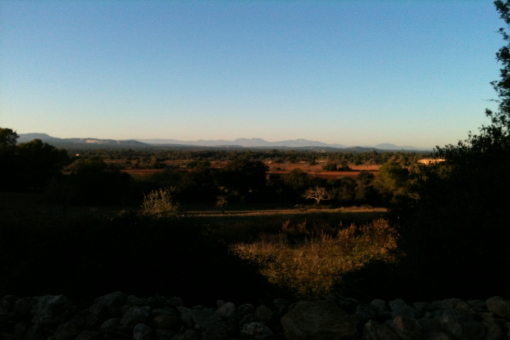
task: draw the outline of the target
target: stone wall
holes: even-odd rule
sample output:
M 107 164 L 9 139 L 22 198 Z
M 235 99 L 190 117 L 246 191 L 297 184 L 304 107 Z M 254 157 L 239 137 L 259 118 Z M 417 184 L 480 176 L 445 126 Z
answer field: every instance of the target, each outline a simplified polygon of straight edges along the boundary
M 408 304 L 399 298 L 388 302 L 376 299 L 369 304 L 362 304 L 353 299 L 330 295 L 326 300 L 291 303 L 282 299 L 276 299 L 269 306 L 248 304 L 236 306 L 232 303 L 219 300 L 215 309 L 203 306 L 186 307 L 179 297 L 166 298 L 161 296 L 139 298 L 119 291 L 95 299 L 93 303 L 76 303 L 61 295 L 50 295 L 31 297 L 4 296 L 0 301 L 0 340 L 105 340 L 124 339 L 147 340 L 169 340 L 288 339 L 296 340 L 315 339 L 319 340 L 336 339 L 410 339 L 436 340 L 449 339 L 510 339 L 510 302 L 500 297 L 492 297 L 486 300 L 470 300 L 450 299 L 439 301 Z

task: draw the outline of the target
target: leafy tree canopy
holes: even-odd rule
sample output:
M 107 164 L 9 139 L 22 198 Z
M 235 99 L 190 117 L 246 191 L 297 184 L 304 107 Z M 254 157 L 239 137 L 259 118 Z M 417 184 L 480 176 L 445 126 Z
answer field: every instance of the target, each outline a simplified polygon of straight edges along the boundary
M 0 151 L 7 149 L 11 149 L 15 147 L 17 142 L 17 138 L 19 138 L 19 136 L 12 129 L 6 128 L 1 128 L 0 126 Z

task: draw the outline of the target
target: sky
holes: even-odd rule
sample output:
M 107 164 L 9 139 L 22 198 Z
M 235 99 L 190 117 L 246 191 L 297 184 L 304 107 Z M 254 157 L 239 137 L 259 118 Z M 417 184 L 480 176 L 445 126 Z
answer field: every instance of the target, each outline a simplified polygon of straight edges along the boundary
M 39 132 L 62 138 L 154 139 L 166 138 L 179 140 L 257 138 L 273 141 L 301 138 L 351 146 L 390 143 L 428 148 L 456 143 L 489 122 L 485 115 L 485 108 L 496 108 L 496 94 L 489 83 L 500 78 L 495 53 L 505 43 L 496 30 L 504 25 L 491 1 L 460 0 L 266 1 L 93 1 L 22 1 L 0 0 L 0 126 L 24 133 Z

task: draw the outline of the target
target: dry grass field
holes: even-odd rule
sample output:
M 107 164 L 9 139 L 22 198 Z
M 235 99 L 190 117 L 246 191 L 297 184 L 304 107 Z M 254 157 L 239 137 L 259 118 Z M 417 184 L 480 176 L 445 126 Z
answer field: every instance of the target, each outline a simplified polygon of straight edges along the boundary
M 301 298 L 325 298 L 336 284 L 341 283 L 343 273 L 359 268 L 372 259 L 379 258 L 392 261 L 387 252 L 396 246 L 396 234 L 384 219 L 386 210 L 382 208 L 351 207 L 347 208 L 298 211 L 291 209 L 241 210 L 231 211 L 224 215 L 214 211 L 189 211 L 190 215 L 203 219 L 209 223 L 211 235 L 224 241 L 236 255 L 245 260 L 256 263 L 259 267 L 261 272 L 270 282 L 290 291 Z
M 330 293 L 333 286 L 341 282 L 343 274 L 361 267 L 374 258 L 384 258 L 391 260 L 388 256 L 388 251 L 396 247 L 396 234 L 382 218 L 361 225 L 353 224 L 345 228 L 342 224 L 335 226 L 318 222 L 309 223 L 306 219 L 299 223 L 292 223 L 290 219 L 284 222 L 280 231 L 276 234 L 260 233 L 258 240 L 251 242 L 239 242 L 231 245 L 231 249 L 239 256 L 244 259 L 257 262 L 261 267 L 261 272 L 272 283 L 289 289 L 297 296 L 305 298 L 324 298 Z

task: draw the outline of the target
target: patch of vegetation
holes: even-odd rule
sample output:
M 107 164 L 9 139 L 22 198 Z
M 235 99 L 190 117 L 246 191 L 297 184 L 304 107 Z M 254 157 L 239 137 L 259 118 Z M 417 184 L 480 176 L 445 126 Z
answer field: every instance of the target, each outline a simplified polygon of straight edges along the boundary
M 309 223 L 305 221 L 292 225 L 289 220 L 284 223 L 279 233 L 273 234 L 262 233 L 255 242 L 248 243 L 240 242 L 231 245 L 231 249 L 240 257 L 258 263 L 261 268 L 261 273 L 272 283 L 290 290 L 298 297 L 308 299 L 325 298 L 332 290 L 335 285 L 342 281 L 343 274 L 362 267 L 371 260 L 378 259 L 385 262 L 393 262 L 394 258 L 388 252 L 396 247 L 396 233 L 385 220 L 379 219 L 367 224 L 358 226 L 353 224 L 346 228 L 334 228 L 327 224 Z
M 174 193 L 176 190 L 174 186 L 170 188 L 162 188 L 150 192 L 144 196 L 144 200 L 140 212 L 141 215 L 148 216 L 157 218 L 166 217 L 176 217 L 184 215 L 184 210 L 178 202 L 174 202 Z

